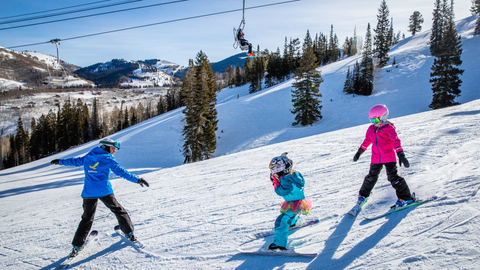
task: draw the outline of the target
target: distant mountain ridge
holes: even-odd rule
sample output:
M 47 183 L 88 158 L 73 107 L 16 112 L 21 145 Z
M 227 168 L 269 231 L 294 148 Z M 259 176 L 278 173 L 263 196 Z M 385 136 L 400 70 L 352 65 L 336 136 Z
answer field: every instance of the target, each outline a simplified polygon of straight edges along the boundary
M 61 60 L 61 66 L 56 65 L 57 58 L 54 56 L 33 51 L 18 51 L 10 50 L 0 46 L 0 89 L 34 88 L 39 87 L 49 79 L 49 73 L 55 72 L 57 77 L 61 77 L 61 67 L 63 67 L 69 74 L 70 81 L 74 80 L 74 84 L 64 85 L 68 87 L 75 86 L 122 87 L 142 88 L 160 86 L 169 86 L 177 79 L 182 81 L 188 68 L 165 60 L 155 59 L 138 60 L 138 61 L 122 59 L 113 59 L 107 62 L 101 62 L 82 68 L 76 65 L 67 63 Z M 211 63 L 212 69 L 215 72 L 223 73 L 228 66 L 236 66 L 243 67 L 245 60 L 240 58 L 246 54 L 242 52 L 226 58 L 220 61 Z M 74 74 L 78 78 L 73 78 L 70 74 Z
M 242 59 L 239 57 L 243 57 L 247 55 L 244 53 L 238 53 L 222 60 L 217 62 L 211 63 L 213 72 L 217 72 L 224 73 L 227 66 L 229 66 L 236 67 L 238 63 L 238 66 L 243 68 L 246 59 Z
M 137 61 L 122 59 L 112 59 L 111 61 L 98 63 L 93 65 L 76 70 L 75 73 L 80 77 L 85 78 L 94 82 L 101 87 L 135 87 L 139 88 L 161 86 L 168 86 L 174 83 L 176 77 L 180 80 L 182 80 L 185 74 L 185 67 L 163 60 L 153 59 L 142 61 Z

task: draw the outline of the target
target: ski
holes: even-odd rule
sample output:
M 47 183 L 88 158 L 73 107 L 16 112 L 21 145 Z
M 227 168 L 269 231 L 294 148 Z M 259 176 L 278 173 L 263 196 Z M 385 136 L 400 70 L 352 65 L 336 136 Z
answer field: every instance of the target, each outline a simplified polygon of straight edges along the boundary
M 263 57 L 263 55 L 262 55 L 255 54 L 250 56 L 246 55 L 248 56 L 242 56 L 238 58 L 242 59 L 251 58 L 259 57 Z
M 121 236 L 127 240 L 135 246 L 133 247 L 139 248 L 137 249 L 142 249 L 146 247 L 146 245 L 144 244 L 139 240 L 138 239 L 134 241 L 130 241 L 126 236 L 121 230 L 120 226 L 118 225 L 117 224 L 114 228 L 117 234 Z
M 297 226 L 298 225 L 289 228 L 289 232 L 295 231 L 299 229 L 319 223 L 319 220 L 317 219 L 312 219 L 314 220 L 309 220 L 304 223 Z M 265 238 L 271 236 L 272 236 L 276 233 L 272 230 L 270 231 L 266 231 L 255 233 L 250 236 L 251 239 L 254 240 L 261 238 Z
M 72 264 L 89 244 L 97 237 L 98 233 L 98 231 L 96 230 L 92 230 L 94 231 L 91 231 L 82 247 L 81 251 L 74 256 L 71 256 L 74 254 L 72 254 L 57 267 L 57 269 L 65 269 L 69 268 L 71 264 Z
M 409 208 L 415 206 L 428 202 L 435 199 L 436 198 L 429 198 L 431 199 L 424 200 L 420 200 L 418 199 L 414 202 L 410 204 L 403 206 L 399 207 L 395 205 L 394 205 L 386 212 L 382 214 L 376 216 L 370 217 L 365 217 L 365 220 L 373 220 L 387 216 L 393 213 L 401 211 Z
M 261 249 L 257 251 L 246 251 L 241 249 L 237 249 L 239 253 L 247 255 L 263 255 L 280 256 L 284 256 L 299 257 L 297 256 L 306 257 L 315 257 L 319 254 L 317 253 L 311 253 L 297 252 L 293 250 L 276 251 L 274 250 Z
M 362 202 L 360 203 L 356 202 L 358 203 L 347 213 L 351 216 L 356 217 L 364 205 L 367 203 L 368 199 L 369 198 L 364 198 L 366 199 Z

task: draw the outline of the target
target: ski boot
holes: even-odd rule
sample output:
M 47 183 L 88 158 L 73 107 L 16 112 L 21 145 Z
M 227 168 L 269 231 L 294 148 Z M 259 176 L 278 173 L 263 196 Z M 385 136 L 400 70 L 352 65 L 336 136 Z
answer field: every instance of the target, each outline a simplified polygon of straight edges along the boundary
M 83 245 L 82 247 L 74 246 L 73 245 L 72 253 L 71 251 L 70 257 L 76 257 L 83 249 Z
M 273 243 L 269 245 L 268 249 L 271 250 L 287 250 L 286 248 L 281 246 L 277 246 L 277 245 Z
M 358 198 L 357 204 L 359 204 L 359 205 L 365 202 L 366 198 L 363 196 L 359 195 Z
M 132 242 L 135 242 L 137 239 L 133 233 L 134 232 L 131 232 L 126 235 L 127 239 L 128 239 Z
M 411 198 L 413 199 L 408 200 L 404 200 L 399 198 L 396 203 L 395 205 L 397 208 L 405 206 L 412 203 L 416 201 L 415 193 L 412 193 Z

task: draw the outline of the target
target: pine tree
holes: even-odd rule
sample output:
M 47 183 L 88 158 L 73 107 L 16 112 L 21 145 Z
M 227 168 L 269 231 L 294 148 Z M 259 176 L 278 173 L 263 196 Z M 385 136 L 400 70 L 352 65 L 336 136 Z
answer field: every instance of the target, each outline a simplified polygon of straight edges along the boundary
M 184 121 L 183 135 L 184 139 L 184 151 L 190 145 L 192 152 L 192 161 L 204 160 L 212 157 L 216 149 L 216 137 L 215 132 L 217 129 L 217 114 L 215 106 L 216 100 L 215 77 L 207 57 L 201 50 L 197 55 L 195 64 L 190 60 L 186 76 L 184 79 L 182 90 L 182 96 L 184 97 L 185 107 L 183 111 L 185 116 Z
M 474 35 L 480 35 L 480 0 L 472 0 L 472 7 L 471 9 L 472 15 L 476 15 L 478 16 L 476 22 L 474 30 Z
M 67 99 L 64 104 L 62 108 L 58 112 L 58 119 L 57 121 L 58 125 L 57 129 L 58 139 L 58 146 L 60 151 L 66 150 L 72 145 L 71 142 L 73 140 L 72 136 L 73 136 L 72 118 L 74 117 L 73 109 L 69 99 Z
M 84 104 L 81 99 L 78 99 L 77 102 L 78 134 L 78 138 L 79 138 L 76 144 L 82 144 L 91 140 L 92 140 L 90 128 L 90 115 L 89 110 L 87 104 Z
M 372 57 L 373 51 L 372 53 L 372 48 L 371 31 L 370 24 L 368 23 L 366 36 L 365 37 L 365 41 L 363 54 L 362 59 L 360 65 L 360 85 L 359 94 L 364 95 L 369 95 L 373 92 L 374 70 L 374 66 Z
M 339 58 L 339 48 L 337 35 L 333 33 L 333 25 L 331 25 L 330 38 L 329 37 L 328 52 L 328 62 L 336 62 Z
M 45 128 L 43 132 L 44 133 L 43 137 L 46 142 L 46 150 L 47 148 L 46 154 L 50 154 L 56 152 L 58 148 L 58 126 L 57 117 L 54 111 L 50 110 L 45 119 Z
M 27 132 L 25 130 L 23 126 L 23 122 L 20 116 L 19 117 L 17 123 L 17 129 L 16 129 L 14 138 L 16 157 L 16 165 L 20 165 L 29 162 L 29 136 Z
M 98 103 L 97 98 L 94 98 L 93 103 L 92 114 L 90 122 L 91 130 L 91 138 L 94 139 L 98 139 L 101 137 L 102 129 L 101 131 L 101 126 L 98 109 Z
M 165 97 L 161 96 L 160 95 L 157 105 L 157 115 L 160 115 L 166 112 L 167 112 L 167 107 Z
M 388 36 L 387 41 L 389 45 L 389 47 L 390 47 L 396 44 L 396 42 L 393 26 L 393 18 L 391 18 L 389 31 L 388 32 Z
M 233 84 L 237 87 L 243 85 L 242 69 L 238 66 L 238 62 L 235 68 L 235 84 Z
M 434 56 L 440 52 L 440 48 L 444 34 L 449 23 L 449 18 L 453 15 L 452 13 L 453 11 L 448 6 L 447 0 L 436 0 L 433 13 L 433 20 L 431 33 L 430 40 L 430 51 L 432 56 Z
M 389 61 L 388 52 L 390 49 L 390 42 L 389 37 L 390 29 L 389 10 L 385 0 L 382 0 L 380 8 L 378 9 L 379 13 L 377 16 L 377 26 L 375 30 L 374 30 L 376 34 L 374 38 L 375 51 L 379 60 L 378 65 L 381 67 L 385 66 Z
M 296 89 L 292 91 L 293 110 L 291 111 L 295 116 L 294 126 L 299 124 L 303 126 L 311 125 L 322 118 L 321 112 L 320 111 L 322 107 L 319 98 L 322 96 L 319 91 L 320 84 L 324 81 L 319 71 L 316 70 L 317 66 L 317 60 L 312 46 L 308 45 L 305 49 L 300 60 L 299 66 L 295 71 L 295 81 L 292 86 Z
M 124 117 L 123 125 L 123 129 L 125 129 L 129 127 L 130 127 L 129 115 L 129 111 L 127 106 L 125 109 L 123 119 Z
M 423 17 L 419 11 L 415 11 L 410 17 L 409 26 L 408 25 L 409 31 L 410 33 L 411 31 L 412 36 L 415 36 L 416 33 L 420 32 L 422 28 L 421 24 L 425 22 L 424 21 Z
M 216 105 L 216 79 L 207 56 L 202 52 L 199 53 L 201 54 L 197 57 L 199 61 L 197 69 L 197 82 L 203 81 L 197 85 L 202 85 L 202 92 L 204 92 L 205 100 L 205 117 L 206 121 L 203 127 L 203 139 L 204 143 L 202 149 L 202 159 L 208 159 L 212 157 L 215 152 L 217 143 L 216 136 L 216 132 L 218 129 L 217 125 L 218 125 Z M 264 72 L 262 69 L 262 77 Z
M 352 75 L 350 71 L 350 67 L 349 66 L 347 71 L 346 78 L 344 85 L 343 92 L 349 94 L 353 94 L 354 92 L 353 88 L 353 84 Z
M 249 83 L 250 81 L 249 93 L 254 93 L 262 90 L 262 85 L 263 79 L 265 76 L 265 65 L 266 67 L 265 58 L 263 57 L 257 57 L 248 62 L 251 64 L 248 72 L 249 76 L 247 79 Z M 257 52 L 259 52 L 259 48 L 257 48 Z
M 131 126 L 133 126 L 137 124 L 138 122 L 137 115 L 136 111 L 137 111 L 133 105 L 130 109 L 130 122 Z
M 277 84 L 282 81 L 283 81 L 282 64 L 282 59 L 280 54 L 280 50 L 281 49 L 277 48 L 277 52 L 272 53 L 268 56 L 268 60 L 266 66 L 266 70 L 267 74 L 265 77 L 265 82 L 267 87 L 270 87 Z
M 450 19 L 440 44 L 438 51 L 435 55 L 434 63 L 433 63 L 430 82 L 432 83 L 433 98 L 429 107 L 433 109 L 437 109 L 451 106 L 459 104 L 453 100 L 460 95 L 461 91 L 459 88 L 462 82 L 459 77 L 463 74 L 464 70 L 457 68 L 462 64 L 461 57 L 462 52 L 461 45 L 461 38 L 457 33 L 455 24 L 453 20 L 453 4 L 451 7 Z
M 352 71 L 352 75 L 351 77 L 352 81 L 353 89 L 354 94 L 361 94 L 360 89 L 361 91 L 361 69 L 360 65 L 357 60 Z
M 2 126 L 2 129 L 0 131 L 0 170 L 2 170 L 6 167 L 4 165 L 4 161 L 3 146 L 4 142 L 3 137 L 4 139 L 4 129 Z
M 117 132 L 122 130 L 123 128 L 123 121 L 122 121 L 124 117 L 123 108 L 123 103 L 122 103 L 119 111 L 118 112 L 117 118 L 116 129 Z

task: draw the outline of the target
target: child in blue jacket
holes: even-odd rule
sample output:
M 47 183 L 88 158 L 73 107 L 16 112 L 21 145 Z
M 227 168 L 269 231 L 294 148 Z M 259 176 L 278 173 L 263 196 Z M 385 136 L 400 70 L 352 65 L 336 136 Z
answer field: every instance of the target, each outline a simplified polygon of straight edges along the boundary
M 82 193 L 84 212 L 72 242 L 73 248 L 71 256 L 76 256 L 81 249 L 93 224 L 94 217 L 97 205 L 99 199 L 115 214 L 121 229 L 131 241 L 137 240 L 133 233 L 134 229 L 133 225 L 127 212 L 118 202 L 115 197 L 109 178 L 112 171 L 117 175 L 142 186 L 150 187 L 147 181 L 130 173 L 120 166 L 112 154 L 120 148 L 120 143 L 107 138 L 100 141 L 100 146 L 93 149 L 86 155 L 78 158 L 58 159 L 52 160 L 50 164 L 72 166 L 83 166 L 85 174 L 84 186 Z
M 286 157 L 287 153 L 283 153 L 282 155 L 272 159 L 269 166 L 271 173 L 270 178 L 275 189 L 276 194 L 280 196 L 285 200 L 282 204 L 280 213 L 275 222 L 275 229 L 274 242 L 267 248 L 273 250 L 285 250 L 288 242 L 288 231 L 289 227 L 294 226 L 298 220 L 301 214 L 310 214 L 310 210 L 312 209 L 311 202 L 308 198 L 305 198 L 304 191 L 305 180 L 300 172 L 293 170 L 293 161 Z

